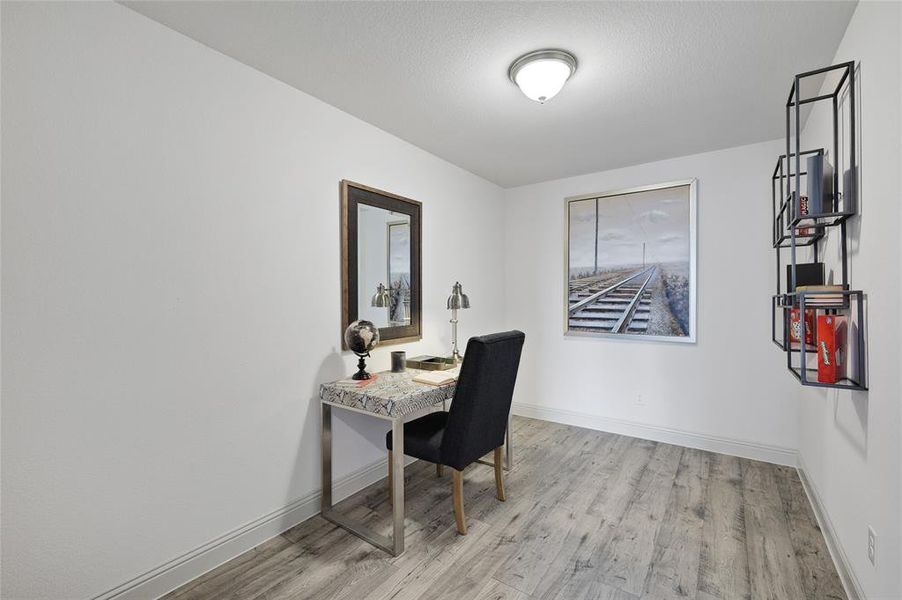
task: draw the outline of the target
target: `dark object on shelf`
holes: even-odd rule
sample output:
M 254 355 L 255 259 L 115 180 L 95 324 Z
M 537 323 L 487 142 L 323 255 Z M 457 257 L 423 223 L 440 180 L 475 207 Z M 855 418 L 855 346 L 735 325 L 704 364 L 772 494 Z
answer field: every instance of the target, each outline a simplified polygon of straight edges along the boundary
M 379 329 L 371 322 L 366 320 L 356 320 L 349 325 L 346 329 L 343 336 L 346 347 L 356 354 L 359 358 L 358 365 L 358 370 L 351 378 L 355 380 L 368 380 L 372 376 L 365 370 L 366 366 L 365 357 L 370 357 L 370 351 L 379 343 L 380 339 Z
M 842 189 L 846 191 L 839 195 L 841 198 L 843 203 L 850 207 L 853 212 L 857 212 L 857 202 L 855 194 L 856 188 L 855 188 L 853 179 L 857 177 L 857 168 L 852 168 L 844 170 L 843 174 L 843 185 Z
M 812 263 L 797 263 L 795 266 L 795 282 L 793 282 L 793 265 L 789 263 L 786 267 L 786 271 L 787 291 L 792 294 L 798 286 L 824 285 L 825 273 L 824 263 L 820 262 L 814 262 Z
M 392 351 L 391 354 L 391 371 L 394 373 L 400 373 L 406 370 L 405 364 L 406 360 L 406 351 Z
M 412 368 L 426 370 L 446 370 L 454 368 L 456 364 L 452 358 L 448 357 L 440 357 L 428 355 L 422 355 L 406 360 L 407 367 Z
M 834 171 L 822 151 L 807 157 L 807 188 L 808 198 L 811 203 L 809 214 L 819 213 L 826 214 L 834 212 L 834 198 L 833 189 Z

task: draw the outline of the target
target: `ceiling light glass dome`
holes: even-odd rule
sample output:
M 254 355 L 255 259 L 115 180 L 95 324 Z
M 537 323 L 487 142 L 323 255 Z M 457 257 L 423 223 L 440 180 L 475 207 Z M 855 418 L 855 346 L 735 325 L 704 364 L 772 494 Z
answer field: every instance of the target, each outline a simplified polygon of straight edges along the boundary
M 509 77 L 521 90 L 528 98 L 543 104 L 559 93 L 568 79 L 575 73 L 577 66 L 576 58 L 571 54 L 563 50 L 548 49 L 531 52 L 519 58 L 509 67 Z

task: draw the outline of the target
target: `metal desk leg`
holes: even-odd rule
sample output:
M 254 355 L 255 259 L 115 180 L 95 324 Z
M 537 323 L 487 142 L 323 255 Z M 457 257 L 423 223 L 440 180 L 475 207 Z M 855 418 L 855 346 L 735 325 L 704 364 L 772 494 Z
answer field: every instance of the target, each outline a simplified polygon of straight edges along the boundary
M 392 496 L 393 504 L 392 508 L 393 520 L 393 553 L 396 557 L 404 551 L 404 520 L 405 516 L 404 495 L 404 424 L 402 419 L 393 419 L 392 424 L 392 438 L 393 442 L 392 451 L 393 484 Z
M 320 403 L 321 407 L 321 483 L 322 490 L 321 495 L 321 512 L 324 516 L 332 507 L 332 430 L 331 405 L 324 403 Z
M 332 405 L 321 401 L 322 418 L 321 425 L 321 457 L 322 479 L 321 512 L 322 517 L 394 556 L 400 555 L 404 550 L 404 459 L 403 418 L 392 419 L 393 447 L 391 459 L 394 471 L 393 488 L 393 535 L 389 537 L 381 535 L 335 511 L 333 505 L 332 456 L 333 445 L 332 420 Z

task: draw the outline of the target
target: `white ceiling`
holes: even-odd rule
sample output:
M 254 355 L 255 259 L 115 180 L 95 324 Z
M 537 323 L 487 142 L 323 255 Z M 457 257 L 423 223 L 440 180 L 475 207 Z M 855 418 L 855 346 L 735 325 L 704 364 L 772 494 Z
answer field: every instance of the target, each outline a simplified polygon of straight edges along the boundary
M 123 1 L 132 9 L 504 187 L 508 187 L 777 138 L 784 134 L 783 107 L 793 74 L 829 64 L 856 5 L 846 2 L 539 2 L 217 2 L 193 1 Z M 578 71 L 558 96 L 542 106 L 527 99 L 506 77 L 508 65 L 524 52 L 554 46 L 571 51 L 579 61 Z

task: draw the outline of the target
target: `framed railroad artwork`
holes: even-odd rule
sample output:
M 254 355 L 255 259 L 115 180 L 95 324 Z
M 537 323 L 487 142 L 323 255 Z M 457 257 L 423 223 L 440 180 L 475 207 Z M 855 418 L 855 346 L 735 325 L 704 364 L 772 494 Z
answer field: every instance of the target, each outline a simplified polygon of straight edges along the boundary
M 666 183 L 565 198 L 564 334 L 572 336 L 608 337 L 694 343 L 696 338 L 696 220 L 697 202 L 696 179 Z

